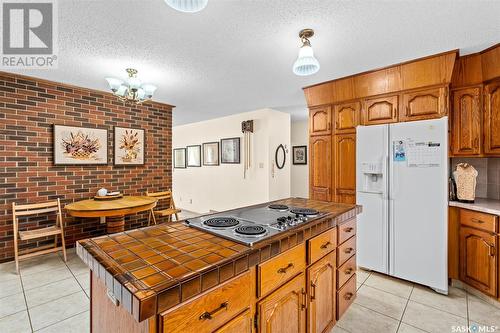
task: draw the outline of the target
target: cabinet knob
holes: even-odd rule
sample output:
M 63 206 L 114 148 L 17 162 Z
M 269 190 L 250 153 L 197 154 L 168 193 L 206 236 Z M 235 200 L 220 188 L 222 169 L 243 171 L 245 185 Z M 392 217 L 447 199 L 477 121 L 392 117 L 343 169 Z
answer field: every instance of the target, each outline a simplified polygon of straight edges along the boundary
M 199 320 L 211 320 L 216 314 L 225 309 L 227 310 L 229 304 L 226 300 L 226 302 L 221 303 L 221 305 L 217 308 L 211 311 L 207 311 L 203 313 L 199 316 Z
M 282 274 L 286 274 L 287 270 L 293 268 L 294 266 L 294 264 L 293 263 L 289 263 L 286 267 L 279 268 L 277 271 L 277 273 Z
M 354 295 L 353 293 L 349 292 L 344 295 L 344 299 L 348 301 L 351 300 Z
M 355 250 L 352 248 L 347 248 L 343 251 L 347 254 L 349 254 L 353 252 Z
M 332 242 L 328 241 L 326 242 L 320 246 L 321 249 L 325 249 L 329 247 L 331 244 L 331 243 Z

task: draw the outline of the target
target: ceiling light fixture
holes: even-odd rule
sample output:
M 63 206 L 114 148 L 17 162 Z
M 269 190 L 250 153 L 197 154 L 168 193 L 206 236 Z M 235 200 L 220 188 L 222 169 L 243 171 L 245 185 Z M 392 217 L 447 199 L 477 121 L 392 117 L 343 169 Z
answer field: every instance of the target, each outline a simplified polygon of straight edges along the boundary
M 310 29 L 304 29 L 300 31 L 299 36 L 302 42 L 302 46 L 299 51 L 298 59 L 293 63 L 293 71 L 296 75 L 301 76 L 306 76 L 314 74 L 318 72 L 320 68 L 320 65 L 318 61 L 314 56 L 314 53 L 309 40 L 314 34 L 314 30 Z
M 202 10 L 207 6 L 208 2 L 208 0 L 165 0 L 166 3 L 171 7 L 176 10 L 187 13 L 193 13 L 198 12 Z
M 114 78 L 106 78 L 107 81 L 114 95 L 118 97 L 121 101 L 134 103 L 139 104 L 147 100 L 150 100 L 157 87 L 151 84 L 143 84 L 137 77 L 138 70 L 129 68 L 126 70 L 129 76 L 126 82 L 120 79 Z

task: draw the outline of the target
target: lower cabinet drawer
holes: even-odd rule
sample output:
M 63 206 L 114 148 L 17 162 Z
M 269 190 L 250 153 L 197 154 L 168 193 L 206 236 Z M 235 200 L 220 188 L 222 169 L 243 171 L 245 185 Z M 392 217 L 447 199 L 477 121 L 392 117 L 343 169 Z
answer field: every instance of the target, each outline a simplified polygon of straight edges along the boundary
M 163 332 L 195 332 L 199 333 L 204 332 L 212 332 L 223 325 L 245 309 L 252 303 L 255 280 L 252 269 L 250 271 L 209 292 L 190 302 L 161 314 L 159 324 Z
M 346 241 L 338 247 L 337 254 L 337 267 L 339 267 L 351 257 L 356 254 L 356 237 L 351 237 L 350 239 Z
M 355 255 L 349 259 L 337 269 L 337 288 L 340 289 L 356 272 L 356 257 Z
M 355 273 L 337 293 L 337 320 L 339 320 L 344 313 L 353 302 L 356 296 L 356 275 Z
M 303 243 L 263 263 L 258 266 L 258 293 L 259 297 L 267 294 L 276 288 L 282 285 L 287 281 L 305 269 L 306 265 L 305 243 Z
M 336 228 L 334 228 L 324 232 L 308 241 L 308 263 L 310 264 L 316 262 L 316 261 L 332 251 L 335 250 L 337 242 L 337 233 Z
M 459 215 L 460 213 L 460 221 L 461 225 L 472 227 L 484 230 L 489 232 L 496 233 L 498 228 L 497 223 L 497 216 L 480 212 L 465 209 L 461 209 Z
M 338 244 L 342 244 L 345 241 L 351 237 L 356 234 L 356 219 L 352 219 L 352 220 L 346 222 L 342 224 L 337 226 L 338 234 Z

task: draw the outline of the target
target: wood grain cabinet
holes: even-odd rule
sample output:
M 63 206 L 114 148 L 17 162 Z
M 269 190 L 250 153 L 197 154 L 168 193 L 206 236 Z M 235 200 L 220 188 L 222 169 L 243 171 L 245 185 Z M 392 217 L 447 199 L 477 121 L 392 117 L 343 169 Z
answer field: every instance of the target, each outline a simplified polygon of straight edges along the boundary
M 336 309 L 335 305 L 336 299 L 336 264 L 335 251 L 327 255 L 308 268 L 307 273 L 308 284 L 307 287 L 309 300 L 308 315 L 308 324 L 310 333 L 322 333 L 329 332 L 335 323 L 336 313 Z
M 327 201 L 331 201 L 332 177 L 332 135 L 328 135 L 324 136 L 311 136 L 309 146 L 310 154 L 310 173 L 309 177 L 310 185 L 310 191 L 309 195 L 311 199 Z
M 452 138 L 451 147 L 453 155 L 466 155 L 468 156 L 481 154 L 481 121 L 482 117 L 481 112 L 481 87 L 473 87 L 454 90 L 452 93 Z
M 335 202 L 355 204 L 356 200 L 356 134 L 342 134 L 335 136 L 335 146 L 334 150 L 335 160 L 335 174 L 334 178 L 335 188 Z
M 390 95 L 390 96 L 371 98 L 365 99 L 363 104 L 362 115 L 362 125 L 372 125 L 381 124 L 394 123 L 398 121 L 399 100 L 399 95 Z
M 327 135 L 331 134 L 331 124 L 332 114 L 330 106 L 319 107 L 310 109 L 309 114 L 309 135 Z
M 227 323 L 222 327 L 215 331 L 215 333 L 252 333 L 253 325 L 253 316 L 251 311 L 248 309 Z
M 498 282 L 497 278 L 498 270 L 496 253 L 498 248 L 497 239 L 496 235 L 489 232 L 473 228 L 461 226 L 460 231 L 460 279 L 470 285 L 493 297 L 497 297 L 497 286 Z
M 259 333 L 278 333 L 289 332 L 306 333 L 306 317 L 307 297 L 305 287 L 305 278 L 304 273 L 302 273 L 258 303 L 257 307 L 258 313 Z
M 438 87 L 436 88 L 424 89 L 403 93 L 403 105 L 399 117 L 400 121 L 410 121 L 440 118 L 447 114 L 448 96 L 448 87 Z
M 359 126 L 360 106 L 360 102 L 353 102 L 351 103 L 347 103 L 336 105 L 334 107 L 334 114 L 335 134 L 348 133 L 355 133 L 357 124 Z
M 500 156 L 500 79 L 485 86 L 484 103 L 485 112 L 484 119 L 484 153 L 488 155 L 496 155 Z

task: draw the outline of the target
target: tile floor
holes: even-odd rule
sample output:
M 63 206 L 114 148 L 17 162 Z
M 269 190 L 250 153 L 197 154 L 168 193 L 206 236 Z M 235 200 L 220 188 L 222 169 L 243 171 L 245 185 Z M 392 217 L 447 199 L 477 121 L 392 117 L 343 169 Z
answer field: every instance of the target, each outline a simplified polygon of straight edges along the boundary
M 498 327 L 494 330 L 500 332 L 500 306 L 496 307 L 461 289 L 451 288 L 448 297 L 438 294 L 428 288 L 375 273 L 358 270 L 358 294 L 354 303 L 330 333 L 350 333 L 385 333 L 452 332 L 452 326 L 484 325 Z M 68 260 L 65 264 L 61 254 L 51 254 L 21 262 L 21 275 L 15 274 L 15 264 L 11 262 L 0 264 L 0 333 L 44 332 L 71 333 L 89 332 L 89 270 L 76 255 L 74 249 L 68 249 Z

